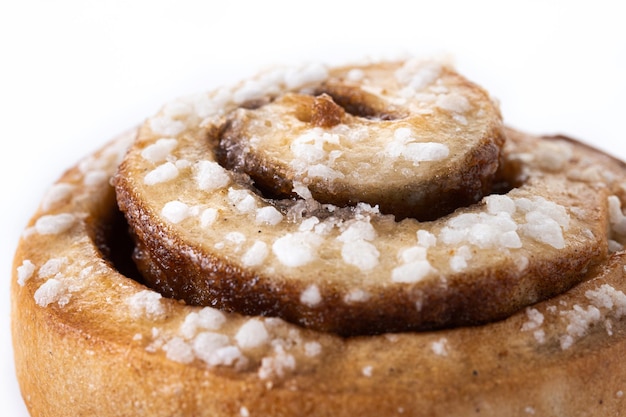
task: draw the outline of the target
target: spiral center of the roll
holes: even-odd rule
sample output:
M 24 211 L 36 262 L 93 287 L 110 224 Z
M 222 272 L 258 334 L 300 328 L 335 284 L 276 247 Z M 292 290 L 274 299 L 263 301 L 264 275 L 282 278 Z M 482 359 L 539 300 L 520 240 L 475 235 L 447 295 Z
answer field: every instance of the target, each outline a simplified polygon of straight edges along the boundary
M 346 111 L 340 106 L 335 103 L 331 97 L 325 94 L 319 96 L 314 98 L 311 110 L 311 125 L 323 128 L 331 128 L 341 123 Z
M 422 111 L 409 103 L 401 107 L 392 100 L 355 87 L 325 85 L 312 94 L 288 93 L 254 109 L 241 108 L 232 114 L 221 136 L 218 155 L 223 167 L 248 174 L 262 194 L 272 198 L 297 198 L 296 188 L 306 187 L 316 201 L 343 207 L 364 203 L 379 207 L 382 213 L 395 215 L 398 220 L 409 217 L 421 220 L 432 220 L 477 201 L 490 192 L 500 163 L 500 154 L 502 143 L 499 115 L 487 106 L 471 104 L 459 94 L 449 97 L 436 107 Z

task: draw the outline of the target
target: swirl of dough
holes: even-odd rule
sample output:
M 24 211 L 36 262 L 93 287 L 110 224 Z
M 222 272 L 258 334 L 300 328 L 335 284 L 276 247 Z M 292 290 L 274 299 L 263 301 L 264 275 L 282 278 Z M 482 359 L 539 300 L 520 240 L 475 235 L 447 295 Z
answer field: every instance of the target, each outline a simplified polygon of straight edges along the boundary
M 620 208 L 625 200 L 622 185 L 626 182 L 625 165 L 564 139 L 533 138 L 509 132 L 531 143 L 516 157 L 556 169 L 565 157 L 578 159 L 579 166 L 567 174 L 578 181 L 593 184 L 608 183 L 617 194 L 608 197 L 611 253 L 602 265 L 588 267 L 582 283 L 564 293 L 520 311 L 503 320 L 476 327 L 464 327 L 433 332 L 407 332 L 348 338 L 308 329 L 274 318 L 245 316 L 208 307 L 192 306 L 164 297 L 141 284 L 142 279 L 129 260 L 132 246 L 124 219 L 117 209 L 114 191 L 106 179 L 112 177 L 131 136 L 115 141 L 66 172 L 51 188 L 25 232 L 16 253 L 11 288 L 13 339 L 17 374 L 26 405 L 32 416 L 97 415 L 103 417 L 126 415 L 223 417 L 265 415 L 280 416 L 463 416 L 479 413 L 486 416 L 523 415 L 614 416 L 624 409 L 625 374 L 622 356 L 626 343 L 626 259 L 621 243 L 626 235 L 626 217 Z M 590 204 L 581 204 L 577 210 L 581 218 L 596 210 Z
M 409 217 L 421 220 L 436 219 L 460 207 L 475 203 L 490 192 L 500 161 L 500 153 L 504 140 L 499 111 L 485 92 L 448 67 L 433 62 L 408 61 L 331 69 L 327 79 L 300 92 L 285 93 L 268 103 L 249 108 L 243 107 L 231 114 L 222 133 L 217 151 L 219 160 L 225 167 L 248 174 L 265 194 L 284 198 L 297 196 L 294 187 L 299 184 L 307 187 L 315 200 L 343 207 L 363 203 L 378 206 L 383 213 L 395 215 L 397 220 Z
M 309 328 L 348 336 L 479 324 L 504 318 L 526 306 L 564 291 L 582 280 L 584 270 L 606 258 L 607 189 L 562 176 L 561 171 L 535 163 L 524 163 L 517 157 L 538 141 L 509 133 L 507 153 L 501 151 L 504 136 L 499 113 L 485 92 L 440 63 L 412 61 L 326 69 L 316 67 L 289 73 L 274 72 L 256 77 L 238 86 L 169 106 L 144 124 L 115 178 L 118 202 L 136 238 L 136 260 L 147 284 L 166 296 L 242 314 L 278 317 Z M 448 207 L 432 222 L 384 213 L 379 206 L 404 214 L 425 207 L 447 206 L 456 204 L 453 214 Z M 579 217 L 581 200 L 596 208 Z M 458 189 L 470 192 L 473 204 L 458 194 Z M 483 196 L 487 183 L 500 192 Z

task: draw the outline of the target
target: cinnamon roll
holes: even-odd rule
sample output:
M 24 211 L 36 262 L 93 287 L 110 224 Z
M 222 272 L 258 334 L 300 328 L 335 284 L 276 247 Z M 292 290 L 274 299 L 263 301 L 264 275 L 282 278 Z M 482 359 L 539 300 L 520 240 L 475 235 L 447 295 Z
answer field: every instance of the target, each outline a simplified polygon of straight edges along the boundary
M 17 373 L 26 405 L 33 416 L 93 415 L 208 416 L 318 416 L 617 415 L 625 408 L 626 370 L 620 360 L 626 350 L 625 215 L 626 166 L 620 161 L 573 139 L 530 135 L 504 126 L 498 106 L 485 90 L 458 74 L 449 64 L 425 59 L 327 68 L 321 65 L 269 71 L 236 85 L 170 103 L 141 126 L 116 139 L 66 172 L 50 189 L 19 242 L 12 281 L 12 319 Z

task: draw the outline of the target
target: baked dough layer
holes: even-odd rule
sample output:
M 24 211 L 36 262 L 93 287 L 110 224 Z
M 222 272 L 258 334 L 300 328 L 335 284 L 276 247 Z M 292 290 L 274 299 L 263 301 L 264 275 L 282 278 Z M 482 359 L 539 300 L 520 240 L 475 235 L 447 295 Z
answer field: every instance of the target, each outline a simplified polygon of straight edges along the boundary
M 394 215 L 397 221 L 409 217 L 422 221 L 438 219 L 460 207 L 475 203 L 491 192 L 496 172 L 499 168 L 504 137 L 499 109 L 486 92 L 457 73 L 451 67 L 428 61 L 399 61 L 331 68 L 326 79 L 303 90 L 289 91 L 274 98 L 268 93 L 267 103 L 258 103 L 252 108 L 241 107 L 229 115 L 224 123 L 217 152 L 219 161 L 229 169 L 246 173 L 253 179 L 255 186 L 271 196 L 296 197 L 298 184 L 307 187 L 316 201 L 342 207 L 364 203 L 379 207 L 382 213 Z
M 215 309 L 190 306 L 162 297 L 114 269 L 103 239 L 116 213 L 114 194 L 107 180 L 85 187 L 85 179 L 104 173 L 110 176 L 115 172 L 110 155 L 118 155 L 119 145 L 97 153 L 88 163 L 68 171 L 55 186 L 57 197 L 72 189 L 64 198 L 52 198 L 36 213 L 18 248 L 11 287 L 13 330 L 17 374 L 27 407 L 33 416 L 126 415 L 175 416 L 325 416 L 377 416 L 410 415 L 416 416 L 521 415 L 613 416 L 623 411 L 626 380 L 622 359 L 626 345 L 626 306 L 625 253 L 615 251 L 603 265 L 590 268 L 584 282 L 567 292 L 491 324 L 432 332 L 412 332 L 348 338 L 304 329 L 281 320 L 220 313 Z M 72 213 L 77 216 L 70 227 L 58 217 L 57 228 L 51 227 L 49 217 Z
M 314 330 L 333 332 L 347 336 L 436 329 L 479 324 L 501 319 L 527 306 L 567 290 L 584 278 L 584 270 L 606 260 L 610 186 L 583 175 L 589 164 L 602 164 L 606 157 L 564 140 L 550 140 L 503 129 L 499 114 L 486 94 L 442 64 L 407 62 L 299 72 L 305 82 L 292 86 L 277 75 L 261 76 L 230 90 L 220 90 L 168 108 L 144 124 L 115 178 L 117 201 L 127 218 L 137 244 L 136 259 L 147 284 L 163 294 L 196 305 L 210 306 L 241 314 L 278 317 Z M 345 207 L 316 200 L 316 190 L 323 185 L 352 189 L 355 182 L 379 196 L 381 205 L 389 194 L 405 201 L 404 190 L 430 189 L 422 203 L 429 207 L 431 198 L 446 200 L 452 189 L 475 190 L 476 172 L 485 169 L 484 181 L 509 184 L 486 196 L 471 191 L 478 201 L 469 205 L 461 198 L 455 211 L 430 221 L 392 217 L 368 199 Z M 254 171 L 263 175 L 264 181 L 276 178 L 277 188 L 293 188 L 295 197 L 268 196 L 256 186 Z M 334 114 L 332 110 L 315 111 L 316 101 L 323 101 L 340 115 L 331 123 L 315 126 L 315 113 Z M 441 159 L 417 162 L 410 158 L 427 155 L 431 146 L 449 147 L 450 153 Z M 321 166 L 345 176 L 326 181 L 310 174 Z M 369 176 L 368 181 L 347 178 L 350 171 Z M 353 111 L 354 96 L 370 110 Z M 359 170 L 369 156 L 374 169 Z M 360 72 L 358 84 L 348 73 Z M 379 115 L 400 113 L 388 120 Z M 613 161 L 618 178 L 623 175 Z M 349 110 L 338 110 L 336 101 Z

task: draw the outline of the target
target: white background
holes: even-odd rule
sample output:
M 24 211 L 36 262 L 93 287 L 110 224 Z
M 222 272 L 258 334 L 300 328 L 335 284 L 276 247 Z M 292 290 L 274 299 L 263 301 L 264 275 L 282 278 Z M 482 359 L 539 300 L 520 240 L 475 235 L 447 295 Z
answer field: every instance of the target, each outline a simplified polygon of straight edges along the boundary
M 9 327 L 9 281 L 12 258 L 20 233 L 47 188 L 62 171 L 121 131 L 142 121 L 170 99 L 244 78 L 270 65 L 319 60 L 330 63 L 343 63 L 369 56 L 377 57 L 451 55 L 459 71 L 488 89 L 500 101 L 506 123 L 533 133 L 563 133 L 588 142 L 626 159 L 623 124 L 626 119 L 626 30 L 619 2 L 532 1 L 518 2 L 492 1 L 419 1 L 348 2 L 320 0 L 303 2 L 251 1 L 223 1 L 219 5 L 206 1 L 87 1 L 7 1 L 0 2 L 0 170 L 1 188 L 0 287 L 0 403 L 4 416 L 26 417 L 14 375 Z

